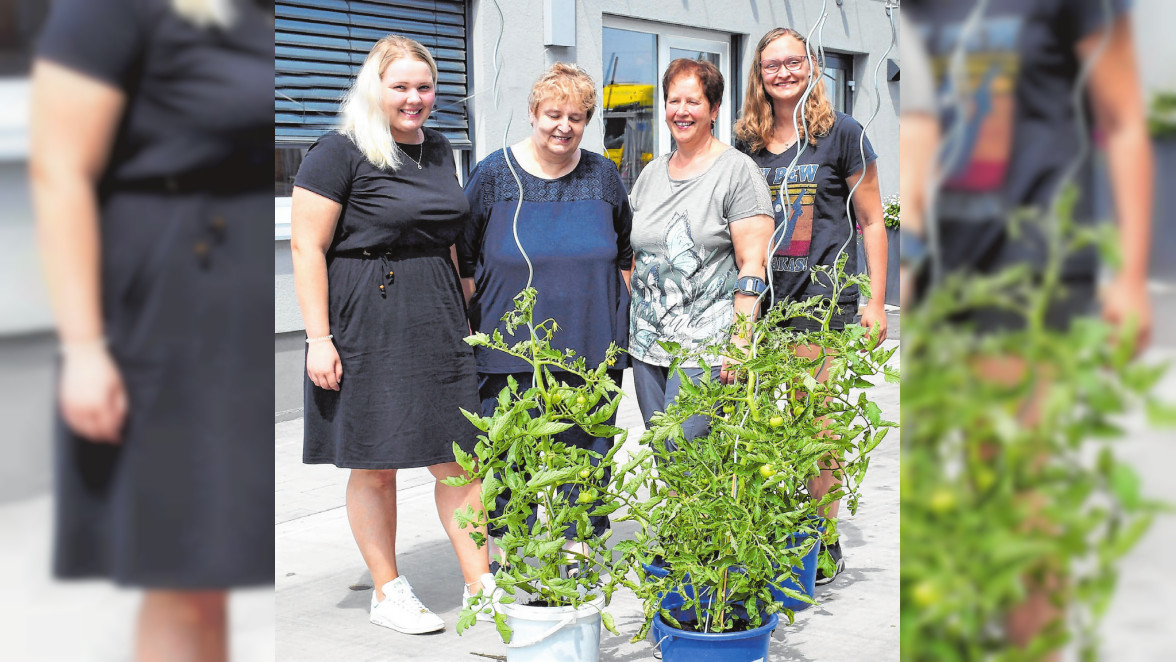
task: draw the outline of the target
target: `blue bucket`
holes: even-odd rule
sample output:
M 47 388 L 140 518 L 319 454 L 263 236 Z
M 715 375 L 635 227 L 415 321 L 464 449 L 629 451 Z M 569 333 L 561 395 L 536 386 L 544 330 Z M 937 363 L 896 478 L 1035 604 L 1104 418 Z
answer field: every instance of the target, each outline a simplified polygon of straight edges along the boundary
M 820 547 L 819 540 L 802 558 L 799 565 L 793 565 L 792 570 L 794 577 L 783 582 L 783 586 L 795 591 L 803 593 L 811 598 L 814 594 L 816 574 Z M 772 586 L 771 592 L 775 600 L 782 603 L 782 607 L 795 612 L 802 611 L 812 606 L 810 603 L 800 601 L 788 596 L 782 591 Z M 801 532 L 790 536 L 788 547 L 797 547 L 805 543 L 812 534 Z
M 692 584 L 688 583 L 682 587 L 683 594 L 672 590 L 661 595 L 661 607 L 669 611 L 675 619 L 680 621 L 686 618 L 693 618 L 692 612 L 683 611 L 683 606 L 687 597 L 694 598 L 694 590 Z M 647 575 L 660 578 L 668 575 L 669 571 L 663 564 L 641 564 Z
M 695 619 L 697 615 L 695 609 L 684 609 L 686 599 L 693 599 L 696 594 L 688 573 L 685 578 L 685 584 L 680 587 L 681 591 L 669 591 L 661 594 L 661 607 L 670 612 L 674 619 L 679 621 Z M 660 578 L 668 575 L 669 571 L 665 566 L 660 564 L 652 565 L 643 563 L 642 565 L 647 575 Z M 742 602 L 736 602 L 732 613 L 737 618 L 747 618 L 747 612 Z M 709 590 L 700 597 L 701 608 L 705 611 L 714 599 Z
M 719 660 L 723 662 L 761 662 L 767 659 L 772 633 L 779 620 L 778 614 L 771 614 L 759 628 L 741 632 L 704 633 L 675 629 L 664 622 L 659 615 L 654 621 L 652 631 L 653 637 L 662 652 L 663 662 L 691 662 Z

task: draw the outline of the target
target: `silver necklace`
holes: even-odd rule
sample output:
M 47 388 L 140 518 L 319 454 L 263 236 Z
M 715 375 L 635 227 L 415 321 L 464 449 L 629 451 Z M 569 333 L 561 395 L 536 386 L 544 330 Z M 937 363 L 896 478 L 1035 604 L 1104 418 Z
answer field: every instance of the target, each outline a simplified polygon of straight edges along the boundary
M 423 157 L 424 141 L 420 145 L 420 149 L 418 157 L 414 159 L 404 148 L 402 145 L 398 145 L 403 153 L 411 159 L 417 166 L 418 170 L 423 169 L 421 163 Z

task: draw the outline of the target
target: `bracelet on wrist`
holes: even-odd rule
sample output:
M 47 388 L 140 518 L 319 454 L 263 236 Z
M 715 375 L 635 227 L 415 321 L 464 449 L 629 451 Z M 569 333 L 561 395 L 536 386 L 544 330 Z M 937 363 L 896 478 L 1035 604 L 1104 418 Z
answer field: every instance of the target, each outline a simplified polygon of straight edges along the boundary
M 329 334 L 324 336 L 312 338 L 306 338 L 306 343 L 310 344 L 332 340 L 333 338 L 333 334 Z
M 81 351 L 103 348 L 107 345 L 107 339 L 104 335 L 100 337 L 83 340 L 62 341 L 59 346 L 59 353 L 64 356 Z
M 904 266 L 917 271 L 928 257 L 928 246 L 922 237 L 916 233 L 900 230 L 899 234 L 900 246 L 899 260 L 900 266 Z
M 754 276 L 746 276 L 738 279 L 735 290 L 737 292 L 749 296 L 758 297 L 768 289 L 765 281 L 761 278 Z

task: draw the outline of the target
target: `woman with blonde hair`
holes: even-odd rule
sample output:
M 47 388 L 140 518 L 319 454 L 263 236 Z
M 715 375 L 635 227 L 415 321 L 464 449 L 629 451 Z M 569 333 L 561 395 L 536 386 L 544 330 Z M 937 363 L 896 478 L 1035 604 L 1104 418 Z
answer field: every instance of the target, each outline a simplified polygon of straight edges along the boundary
M 436 479 L 435 496 L 438 513 L 454 548 L 466 582 L 463 599 L 494 589 L 487 558 L 455 520 L 455 511 L 480 507 L 480 482 L 453 488 L 440 481 L 463 473 L 453 456 L 453 443 L 472 451 L 476 432 L 459 410 L 478 411 L 473 351 L 463 340 L 468 331 L 458 275 L 450 258 L 450 248 L 468 220 L 469 209 L 457 180 L 451 145 L 440 133 L 423 126 L 435 102 L 437 67 L 428 50 L 412 39 L 391 35 L 374 44 L 342 106 L 341 132 L 323 135 L 309 150 L 293 183 L 291 244 L 296 288 L 307 334 L 304 463 L 330 463 L 351 470 L 347 488 L 347 512 L 352 531 L 374 583 L 370 621 L 410 635 L 440 630 L 445 622 L 421 604 L 396 565 L 397 469 L 427 466 Z
M 507 336 L 502 316 L 513 307 L 513 297 L 528 284 L 529 267 L 515 242 L 515 229 L 534 269 L 532 281 L 538 292 L 534 319 L 555 319 L 561 329 L 552 339 L 552 347 L 572 350 L 592 367 L 603 361 L 610 343 L 627 346 L 629 297 L 627 288 L 632 252 L 629 243 L 632 216 L 624 186 L 615 165 L 604 156 L 578 148 L 596 108 L 595 82 L 574 64 L 555 63 L 536 80 L 529 95 L 530 136 L 487 157 L 477 166 L 466 189 L 473 219 L 458 244 L 459 261 L 470 299 L 469 310 L 471 329 L 491 334 L 496 330 Z M 532 383 L 533 371 L 524 361 L 476 347 L 483 416 L 493 414 L 498 395 L 512 377 L 525 389 Z M 556 436 L 559 442 L 605 455 L 612 446 L 613 438 L 595 438 L 576 426 Z M 592 535 L 601 536 L 609 526 L 608 516 L 592 516 Z M 623 357 L 608 372 L 619 387 L 625 362 Z M 579 377 L 557 370 L 555 379 L 580 386 Z M 579 486 L 568 484 L 565 491 L 573 501 L 579 493 Z M 577 536 L 574 523 L 567 530 L 569 540 Z M 509 498 L 509 490 L 498 498 L 501 505 Z
M 789 28 L 774 28 L 759 41 L 751 63 L 742 116 L 735 127 L 737 146 L 754 159 L 767 178 L 774 204 L 776 229 L 772 238 L 771 274 L 773 289 L 771 304 L 821 297 L 836 307 L 830 328 L 841 331 L 856 318 L 859 296 L 857 286 L 843 289 L 837 302 L 832 302 L 835 276 L 813 268 L 835 266 L 841 254 L 846 252 L 845 274 L 859 271 L 854 241 L 856 224 L 862 229 L 872 296 L 859 321 L 882 341 L 886 338 L 887 321 L 884 309 L 887 249 L 875 154 L 860 124 L 851 117 L 835 110 L 826 95 L 818 58 L 801 33 Z M 831 465 L 809 487 L 818 500 L 837 483 Z M 818 573 L 818 583 L 829 583 L 844 567 L 839 541 L 828 548 L 836 570 L 832 574 Z M 799 318 L 784 321 L 786 326 L 802 330 L 818 330 L 815 320 Z M 827 506 L 825 516 L 836 518 L 838 501 Z M 820 349 L 806 346 L 799 350 L 817 356 Z M 822 369 L 816 377 L 821 381 L 827 376 Z
M 273 81 L 272 16 L 268 7 L 244 0 L 56 0 L 39 41 L 32 76 L 30 178 L 47 284 L 61 345 L 57 390 L 54 574 L 61 579 L 109 578 L 121 585 L 144 588 L 135 643 L 135 659 L 215 662 L 228 659 L 227 590 L 235 587 L 272 585 L 274 579 L 272 377 L 272 211 L 272 97 L 265 85 Z M 71 642 L 79 659 L 89 643 Z

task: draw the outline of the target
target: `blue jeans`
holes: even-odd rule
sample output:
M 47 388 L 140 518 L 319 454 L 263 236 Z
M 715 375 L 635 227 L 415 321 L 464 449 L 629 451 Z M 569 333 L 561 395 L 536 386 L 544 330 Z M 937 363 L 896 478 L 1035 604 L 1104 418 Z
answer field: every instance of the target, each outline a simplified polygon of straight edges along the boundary
M 648 364 L 636 359 L 631 359 L 634 378 L 634 385 L 640 411 L 646 427 L 650 427 L 650 421 L 655 413 L 663 412 L 677 397 L 680 387 L 680 378 L 676 373 L 671 374 L 667 367 Z M 696 414 L 683 423 L 683 432 L 686 441 L 709 434 L 710 417 L 704 414 Z M 694 384 L 700 382 L 703 375 L 703 369 L 696 367 L 687 368 L 683 367 L 683 371 Z M 711 378 L 717 380 L 722 366 L 716 366 L 711 369 Z M 672 450 L 677 446 L 670 440 L 666 441 L 667 450 Z

